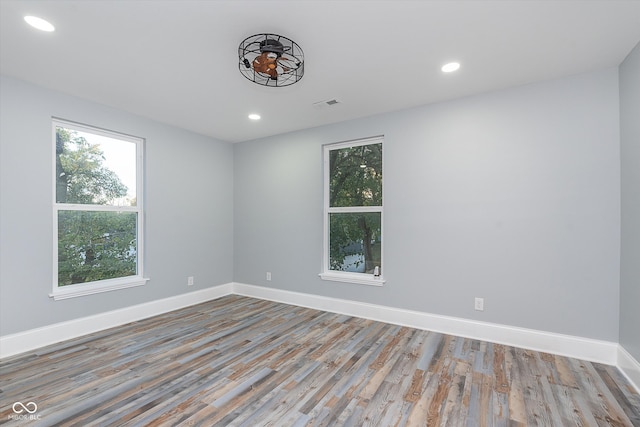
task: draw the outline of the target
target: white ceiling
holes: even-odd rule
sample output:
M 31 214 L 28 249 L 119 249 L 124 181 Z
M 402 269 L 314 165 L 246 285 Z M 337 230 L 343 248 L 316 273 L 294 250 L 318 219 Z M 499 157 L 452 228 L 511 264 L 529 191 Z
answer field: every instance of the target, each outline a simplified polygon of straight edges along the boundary
M 640 0 L 533 1 L 507 0 L 364 1 L 320 1 L 116 0 L 0 0 L 0 69 L 2 73 L 226 141 L 237 142 L 480 93 L 618 65 L 640 40 Z M 305 78 L 290 87 L 264 88 L 245 79 L 238 70 L 237 48 L 242 39 L 260 32 L 281 34 L 296 41 L 305 52 Z M 32 29 L 22 19 L 27 14 L 43 17 L 56 25 L 56 32 L 45 33 Z M 454 59 L 463 65 L 457 73 L 443 74 L 439 67 Z M 337 98 L 343 103 L 324 109 L 313 108 L 313 102 Z M 253 111 L 262 115 L 262 121 L 250 122 L 246 116 Z

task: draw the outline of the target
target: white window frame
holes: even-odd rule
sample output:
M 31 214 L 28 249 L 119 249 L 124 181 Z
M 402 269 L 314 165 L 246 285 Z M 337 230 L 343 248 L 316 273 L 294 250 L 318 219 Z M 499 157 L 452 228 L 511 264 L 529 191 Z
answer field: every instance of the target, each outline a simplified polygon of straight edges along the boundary
M 57 118 L 52 118 L 52 133 L 53 137 L 52 152 L 53 171 L 52 176 L 53 212 L 53 271 L 52 292 L 48 295 L 55 300 L 59 300 L 145 285 L 149 279 L 143 277 L 144 251 L 144 191 L 143 177 L 144 139 L 112 131 Z M 89 133 L 134 143 L 136 144 L 136 206 L 126 206 L 92 205 L 57 203 L 56 186 L 56 130 L 58 126 L 73 130 Z M 58 286 L 58 211 L 70 211 L 88 211 L 137 212 L 137 245 L 136 243 L 137 269 L 137 274 L 125 277 L 68 285 L 62 287 Z
M 383 277 L 385 269 L 384 266 L 384 247 L 385 243 L 384 232 L 384 141 L 383 135 L 369 138 L 347 141 L 338 143 L 328 144 L 323 146 L 323 174 L 324 198 L 323 221 L 323 258 L 322 271 L 318 276 L 323 280 L 375 286 L 381 286 L 386 282 Z M 382 143 L 382 168 L 383 172 L 382 193 L 382 205 L 380 206 L 329 207 L 330 192 L 330 176 L 329 154 L 332 150 L 368 145 Z M 329 253 L 330 246 L 329 239 L 329 215 L 332 213 L 357 213 L 359 212 L 379 212 L 381 216 L 381 266 L 382 274 L 377 276 L 373 274 L 338 271 L 329 269 L 330 258 Z

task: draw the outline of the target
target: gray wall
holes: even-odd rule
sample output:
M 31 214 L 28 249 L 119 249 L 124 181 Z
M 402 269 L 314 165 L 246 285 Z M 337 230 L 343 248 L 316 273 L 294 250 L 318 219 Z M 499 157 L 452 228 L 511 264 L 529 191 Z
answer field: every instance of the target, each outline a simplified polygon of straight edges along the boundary
M 621 269 L 620 294 L 620 343 L 636 360 L 640 360 L 640 173 L 640 45 L 639 43 L 620 66 L 620 113 L 621 135 L 621 162 L 622 176 L 621 180 L 622 198 Z
M 332 297 L 605 340 L 617 341 L 619 329 L 620 189 L 619 100 L 617 67 L 605 70 L 463 99 L 248 142 L 235 144 L 235 250 L 234 281 Z M 385 134 L 385 287 L 374 287 L 319 280 L 322 255 L 322 144 Z M 485 312 L 473 311 L 473 297 L 485 297 Z M 265 281 L 265 272 L 272 272 L 272 282 Z
M 620 156 L 618 71 L 611 69 L 234 145 L 228 144 L 2 76 L 0 85 L 0 334 L 4 335 L 233 281 L 599 339 L 622 342 L 638 358 L 637 339 L 630 328 L 639 321 L 624 300 L 637 301 L 637 290 L 629 284 L 639 276 L 624 259 L 638 256 L 623 244 L 623 274 L 634 274 L 623 280 L 622 307 L 620 303 Z M 50 300 L 52 265 L 52 202 L 51 115 L 146 138 L 147 275 L 152 279 L 147 286 L 60 301 Z M 319 280 L 322 252 L 322 144 L 385 134 L 385 286 L 381 288 Z M 630 143 L 624 138 L 623 148 L 636 156 L 623 156 L 623 173 L 638 173 L 624 164 L 625 158 L 638 158 L 637 127 Z M 639 181 L 637 176 L 623 180 L 624 195 L 638 191 L 628 186 Z M 485 312 L 473 311 L 473 297 L 485 297 Z M 622 78 L 629 67 L 637 70 L 637 52 L 621 69 Z M 623 132 L 629 132 L 627 107 L 623 96 Z M 196 287 L 186 288 L 187 275 L 196 277 Z M 635 212 L 635 223 L 625 222 L 625 229 L 639 230 Z M 264 280 L 267 270 L 274 274 L 271 283 Z M 624 216 L 632 215 L 625 204 Z
M 15 79 L 2 77 L 0 83 L 0 254 L 0 336 L 175 295 L 233 281 L 233 170 L 233 146 L 228 144 L 93 103 L 34 86 Z M 59 117 L 146 138 L 146 276 L 151 278 L 146 286 L 57 301 L 51 299 L 53 249 L 52 244 L 52 151 L 51 116 Z M 186 287 L 187 276 L 195 276 L 195 286 Z

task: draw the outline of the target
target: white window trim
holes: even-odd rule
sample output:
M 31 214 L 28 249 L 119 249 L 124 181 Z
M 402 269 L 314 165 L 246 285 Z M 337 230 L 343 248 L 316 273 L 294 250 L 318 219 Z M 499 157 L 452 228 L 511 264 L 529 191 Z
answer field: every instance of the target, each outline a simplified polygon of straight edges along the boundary
M 318 274 L 322 280 L 350 283 L 355 284 L 375 286 L 382 286 L 386 282 L 382 276 L 377 277 L 370 274 L 345 272 L 331 271 L 326 271 L 328 272 Z
M 52 157 L 53 161 L 52 182 L 53 207 L 52 211 L 53 225 L 53 269 L 52 292 L 48 295 L 55 300 L 60 300 L 144 285 L 151 279 L 143 277 L 144 268 L 144 210 L 143 157 L 144 139 L 116 132 L 85 125 L 70 121 L 52 117 Z M 56 202 L 56 169 L 55 165 L 56 145 L 56 130 L 57 126 L 131 142 L 136 144 L 136 206 L 119 206 L 64 204 Z M 125 277 L 68 285 L 62 287 L 58 286 L 58 213 L 62 210 L 102 211 L 129 212 L 137 212 L 137 270 L 138 274 Z
M 383 277 L 385 269 L 384 265 L 384 193 L 384 140 L 383 136 L 378 136 L 369 138 L 324 145 L 323 148 L 323 207 L 323 251 L 322 272 L 318 275 L 322 280 L 374 286 L 382 286 L 386 281 Z M 382 206 L 340 207 L 329 207 L 329 152 L 337 149 L 367 145 L 376 144 L 381 142 L 383 149 L 382 161 L 383 177 L 383 197 Z M 329 269 L 329 213 L 346 213 L 359 212 L 380 212 L 381 216 L 381 228 L 382 244 L 381 253 L 382 275 L 378 276 L 366 273 L 359 273 L 338 271 Z
M 79 284 L 69 285 L 62 287 L 56 287 L 58 288 L 48 295 L 55 300 L 60 300 L 83 296 L 106 292 L 121 289 L 142 286 L 150 279 L 141 277 L 136 275 L 122 278 L 105 280 Z

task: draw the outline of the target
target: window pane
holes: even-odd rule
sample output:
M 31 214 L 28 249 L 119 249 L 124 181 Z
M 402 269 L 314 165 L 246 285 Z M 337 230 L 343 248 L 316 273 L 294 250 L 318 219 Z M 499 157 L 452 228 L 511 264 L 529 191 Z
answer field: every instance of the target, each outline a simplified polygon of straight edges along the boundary
M 137 275 L 137 238 L 136 234 L 137 220 L 137 212 L 58 211 L 58 286 Z
M 332 150 L 329 153 L 329 207 L 364 206 L 382 206 L 382 143 L 364 145 Z
M 124 206 L 136 206 L 136 143 L 62 127 L 56 125 L 56 203 L 90 204 Z
M 381 267 L 381 212 L 371 213 L 329 213 L 330 240 L 329 257 L 329 269 L 334 270 L 365 273 L 373 273 L 376 266 Z

